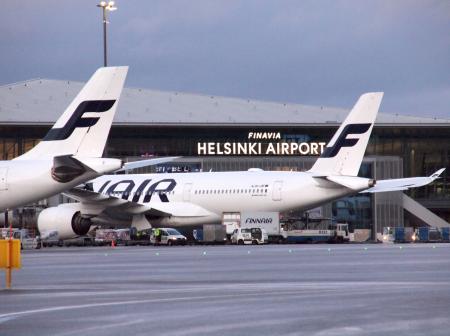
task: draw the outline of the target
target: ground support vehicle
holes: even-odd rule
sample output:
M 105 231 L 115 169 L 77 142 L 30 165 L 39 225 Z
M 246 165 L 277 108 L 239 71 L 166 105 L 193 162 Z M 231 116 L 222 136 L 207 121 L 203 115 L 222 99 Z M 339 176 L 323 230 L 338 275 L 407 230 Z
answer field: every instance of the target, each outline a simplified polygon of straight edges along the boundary
M 186 245 L 187 241 L 187 238 L 178 231 L 176 229 L 170 228 L 159 228 L 161 236 L 159 242 L 155 234 L 155 230 L 157 229 L 153 229 L 152 232 L 150 239 L 151 243 L 155 245 L 166 245 L 170 246 L 175 245 Z
M 69 247 L 70 246 L 93 246 L 95 245 L 95 241 L 94 237 L 86 235 L 82 236 L 70 239 L 67 239 L 62 242 L 62 245 L 65 246 Z
M 411 227 L 387 227 L 384 233 L 383 234 L 383 241 L 384 239 L 384 235 L 388 236 L 390 241 L 397 243 L 410 243 L 415 241 L 416 239 L 416 235 L 413 228 Z
M 268 236 L 268 243 L 284 243 L 287 238 L 287 233 L 283 228 L 280 223 L 279 216 L 279 212 L 242 212 L 240 219 L 240 228 L 257 228 L 264 229 Z
M 142 246 L 146 246 L 151 245 L 151 243 L 150 239 L 152 231 L 151 229 L 139 231 L 134 227 L 133 227 L 129 229 L 128 239 L 123 241 L 126 246 L 135 246 L 137 245 Z
M 116 233 L 114 229 L 97 229 L 95 232 L 95 237 L 94 242 L 95 240 L 95 245 L 99 246 L 110 245 L 111 245 L 113 241 L 116 242 L 117 237 Z
M 442 231 L 437 228 L 431 227 L 420 227 L 416 229 L 416 232 L 417 242 L 427 243 L 428 242 L 439 242 L 443 241 L 443 238 L 441 232 Z M 443 230 L 444 234 L 446 233 L 446 230 Z
M 40 240 L 38 237 L 31 237 L 31 236 L 28 229 L 20 229 L 14 228 L 13 230 L 12 228 L 12 233 L 13 239 L 17 239 L 20 240 L 21 244 L 21 249 L 37 249 L 41 247 Z M 0 234 L 0 239 L 9 239 L 11 233 L 9 228 L 2 228 Z
M 332 225 L 327 229 L 317 229 L 289 230 L 285 233 L 287 234 L 286 242 L 291 243 L 341 243 L 348 242 L 350 238 L 348 224 L 344 223 L 338 223 Z
M 450 242 L 450 227 L 444 227 L 440 229 L 441 233 L 441 237 L 443 242 Z
M 194 243 L 198 244 L 225 244 L 227 241 L 226 227 L 221 224 L 204 224 L 202 229 L 197 229 L 193 230 Z
M 231 237 L 231 243 L 240 245 L 249 244 L 263 244 L 268 243 L 268 236 L 264 229 L 256 228 L 238 228 L 234 230 L 234 231 Z

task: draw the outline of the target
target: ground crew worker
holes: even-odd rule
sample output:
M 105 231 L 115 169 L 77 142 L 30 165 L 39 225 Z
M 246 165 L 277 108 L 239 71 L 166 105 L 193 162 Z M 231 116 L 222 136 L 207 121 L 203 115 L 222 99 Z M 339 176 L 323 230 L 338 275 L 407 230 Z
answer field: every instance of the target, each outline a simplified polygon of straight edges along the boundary
M 155 238 L 155 244 L 158 245 L 161 241 L 161 230 L 158 228 L 156 228 L 154 232 Z

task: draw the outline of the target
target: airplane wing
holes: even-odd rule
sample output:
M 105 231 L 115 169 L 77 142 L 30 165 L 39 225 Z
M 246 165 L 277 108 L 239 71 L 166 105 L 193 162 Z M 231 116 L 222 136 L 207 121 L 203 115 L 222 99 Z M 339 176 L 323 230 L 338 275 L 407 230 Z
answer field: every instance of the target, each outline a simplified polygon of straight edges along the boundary
M 417 177 L 396 179 L 380 180 L 376 181 L 376 185 L 368 189 L 362 191 L 359 193 L 373 193 L 395 191 L 400 191 L 423 186 L 428 184 L 440 177 L 445 168 L 442 168 L 430 176 L 426 177 Z
M 184 202 L 158 202 L 143 204 L 129 201 L 118 196 L 106 195 L 82 188 L 74 188 L 64 193 L 67 197 L 81 202 L 80 209 L 83 215 L 88 215 L 95 216 L 106 210 L 119 211 L 131 215 L 145 214 L 152 215 L 159 217 L 167 217 L 171 216 L 184 217 L 202 217 L 212 215 L 209 211 L 195 204 Z
M 167 157 L 155 158 L 124 163 L 123 167 L 121 169 L 117 170 L 116 171 L 116 172 L 120 172 L 124 171 L 124 172 L 135 169 L 165 163 L 170 162 L 181 157 L 177 156 L 179 157 Z

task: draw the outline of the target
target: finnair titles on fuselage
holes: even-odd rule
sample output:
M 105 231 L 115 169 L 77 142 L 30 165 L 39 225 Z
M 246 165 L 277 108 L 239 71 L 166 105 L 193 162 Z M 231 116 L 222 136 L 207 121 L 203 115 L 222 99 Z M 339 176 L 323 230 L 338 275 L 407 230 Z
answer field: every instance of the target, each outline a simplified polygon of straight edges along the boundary
M 428 177 L 419 177 L 376 181 L 372 179 L 357 176 L 372 130 L 382 97 L 382 93 L 369 93 L 361 96 L 352 110 L 310 170 L 306 172 L 293 172 L 263 171 L 259 169 L 237 172 L 219 172 L 175 174 L 106 175 L 89 182 L 83 187 L 72 189 L 65 194 L 79 202 L 42 210 L 38 220 L 39 231 L 45 236 L 45 232 L 58 232 L 61 239 L 86 234 L 97 223 L 112 223 L 120 218 L 122 222 L 139 229 L 149 228 L 153 226 L 179 226 L 221 222 L 223 213 L 250 211 L 284 211 L 292 209 L 307 210 L 337 199 L 362 192 L 380 192 L 409 189 L 430 183 L 438 178 L 443 169 Z

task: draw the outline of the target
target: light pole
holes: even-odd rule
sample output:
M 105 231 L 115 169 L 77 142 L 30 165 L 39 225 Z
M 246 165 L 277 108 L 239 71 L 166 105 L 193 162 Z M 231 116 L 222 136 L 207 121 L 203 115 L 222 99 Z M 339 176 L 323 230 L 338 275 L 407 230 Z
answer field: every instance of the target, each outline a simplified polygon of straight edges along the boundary
M 101 8 L 102 9 L 103 19 L 103 36 L 104 56 L 104 67 L 108 66 L 107 65 L 107 30 L 106 26 L 108 22 L 107 19 L 107 11 L 112 11 L 117 10 L 117 7 L 115 7 L 115 2 L 113 1 L 105 2 L 107 1 L 102 1 L 96 6 Z

